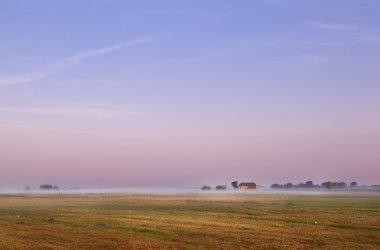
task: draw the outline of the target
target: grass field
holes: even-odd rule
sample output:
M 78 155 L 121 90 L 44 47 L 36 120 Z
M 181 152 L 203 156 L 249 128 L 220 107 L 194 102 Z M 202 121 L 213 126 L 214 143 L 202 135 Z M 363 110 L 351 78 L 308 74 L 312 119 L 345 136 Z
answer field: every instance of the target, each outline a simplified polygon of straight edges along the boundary
M 380 196 L 370 197 L 275 195 L 258 194 L 254 195 L 238 194 L 196 195 L 126 195 L 119 194 L 62 195 L 0 195 L 0 249 L 185 249 L 380 249 Z

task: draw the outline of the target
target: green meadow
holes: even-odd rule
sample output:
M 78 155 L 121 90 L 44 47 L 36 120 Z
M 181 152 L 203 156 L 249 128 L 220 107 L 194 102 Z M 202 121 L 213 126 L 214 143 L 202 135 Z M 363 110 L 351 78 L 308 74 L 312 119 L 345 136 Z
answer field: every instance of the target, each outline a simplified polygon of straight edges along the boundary
M 0 195 L 0 249 L 380 249 L 380 196 L 326 196 L 247 194 L 238 194 L 157 195 L 105 194 L 75 195 L 56 194 L 46 195 L 37 194 L 31 195 Z

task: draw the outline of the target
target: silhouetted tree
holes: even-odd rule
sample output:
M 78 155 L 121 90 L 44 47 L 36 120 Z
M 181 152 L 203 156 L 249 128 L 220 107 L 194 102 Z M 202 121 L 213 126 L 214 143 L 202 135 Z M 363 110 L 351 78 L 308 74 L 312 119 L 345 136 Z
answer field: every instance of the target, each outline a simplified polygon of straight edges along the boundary
M 58 186 L 54 186 L 49 184 L 44 184 L 46 185 L 40 185 L 40 189 L 46 190 L 55 189 L 59 189 L 59 187 Z
M 309 188 L 314 187 L 314 185 L 312 181 L 308 181 L 305 183 L 305 187 Z
M 285 184 L 284 187 L 287 188 L 292 188 L 293 186 L 293 184 L 289 182 L 290 183 Z
M 234 181 L 232 182 L 231 183 L 232 187 L 235 189 L 239 188 L 238 187 L 238 181 Z
M 344 182 L 339 182 L 337 185 L 338 188 L 346 188 L 347 186 L 348 185 Z
M 226 190 L 227 186 L 228 185 L 217 185 L 215 189 L 218 190 Z
M 357 185 L 357 182 L 354 181 L 350 183 L 350 187 L 353 187 L 351 188 L 356 187 L 357 187 L 358 183 Z
M 40 189 L 53 189 L 53 186 L 48 184 L 44 184 L 46 185 L 40 185 Z
M 201 190 L 211 190 L 211 187 L 206 185 L 202 186 Z
M 328 181 L 327 183 L 326 181 L 326 188 L 329 190 L 331 190 L 333 186 L 332 182 Z
M 280 184 L 276 183 L 274 184 L 273 185 L 272 183 L 271 188 L 279 188 L 282 186 Z
M 306 184 L 304 183 L 300 183 L 294 186 L 297 188 L 305 188 L 306 186 Z

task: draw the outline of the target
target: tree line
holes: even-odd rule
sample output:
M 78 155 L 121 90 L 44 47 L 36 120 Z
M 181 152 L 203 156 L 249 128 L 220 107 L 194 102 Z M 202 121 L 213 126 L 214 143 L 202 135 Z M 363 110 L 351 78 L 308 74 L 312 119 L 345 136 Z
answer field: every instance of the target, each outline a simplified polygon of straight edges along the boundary
M 301 183 L 294 185 L 293 183 L 289 182 L 285 184 L 280 184 L 276 183 L 271 185 L 271 188 L 278 189 L 285 188 L 283 189 L 298 188 L 325 188 L 329 189 L 336 188 L 348 188 L 348 187 L 352 188 L 356 188 L 359 184 L 355 181 L 351 182 L 349 185 L 342 181 L 343 182 L 337 182 L 327 181 L 320 184 L 315 184 L 311 181 L 306 181 L 305 183 Z

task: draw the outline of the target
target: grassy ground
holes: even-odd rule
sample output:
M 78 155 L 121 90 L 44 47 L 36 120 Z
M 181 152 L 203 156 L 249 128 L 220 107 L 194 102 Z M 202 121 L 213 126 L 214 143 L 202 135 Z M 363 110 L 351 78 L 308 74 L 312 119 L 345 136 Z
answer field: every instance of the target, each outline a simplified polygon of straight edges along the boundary
M 185 195 L 173 196 L 141 195 L 0 195 L 0 249 L 124 249 L 128 248 L 147 249 L 380 249 L 380 197 L 303 196 L 269 195 Z

